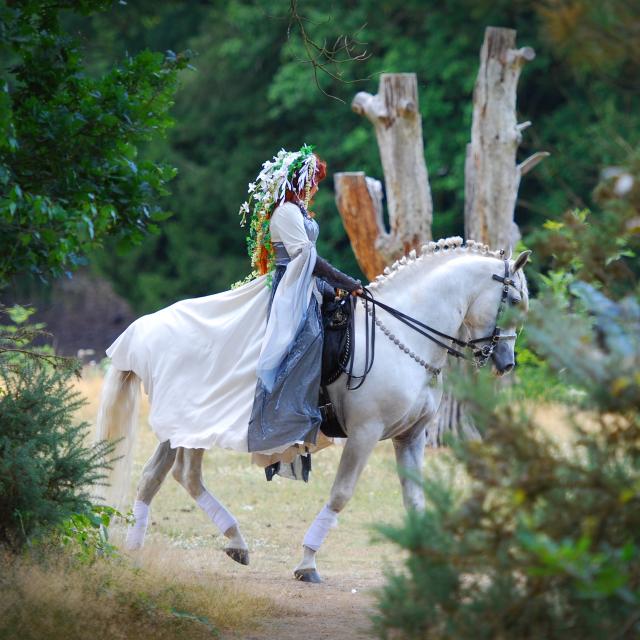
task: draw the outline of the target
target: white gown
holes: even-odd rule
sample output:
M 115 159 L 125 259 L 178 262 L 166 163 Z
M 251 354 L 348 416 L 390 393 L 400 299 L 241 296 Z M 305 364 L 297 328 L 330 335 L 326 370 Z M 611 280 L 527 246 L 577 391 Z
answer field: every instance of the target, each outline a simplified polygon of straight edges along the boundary
M 267 312 L 271 291 L 267 284 L 267 276 L 262 276 L 238 288 L 213 295 L 180 301 L 155 313 L 141 317 L 129 326 L 107 350 L 113 366 L 122 371 L 130 370 L 140 377 L 150 400 L 149 423 L 161 442 L 169 440 L 172 447 L 199 448 L 220 447 L 244 452 L 248 451 L 247 434 L 257 380 L 257 369 L 269 370 L 284 357 L 297 331 L 312 294 L 319 295 L 311 274 L 316 260 L 315 244 L 308 238 L 299 207 L 286 202 L 275 210 L 270 223 L 272 241 L 283 242 L 291 260 L 275 294 L 270 317 L 267 324 Z

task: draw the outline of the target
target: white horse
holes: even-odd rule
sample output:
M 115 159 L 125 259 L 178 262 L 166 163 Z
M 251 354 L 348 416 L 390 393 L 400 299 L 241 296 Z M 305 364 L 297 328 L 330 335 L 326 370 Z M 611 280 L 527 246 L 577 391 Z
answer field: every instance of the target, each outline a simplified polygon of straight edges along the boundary
M 445 366 L 448 351 L 378 307 L 374 363 L 362 386 L 348 391 L 344 374 L 329 387 L 329 393 L 340 421 L 348 435 L 328 502 L 315 519 L 303 540 L 303 558 L 293 572 L 297 579 L 312 582 L 321 581 L 316 566 L 316 555 L 330 529 L 337 524 L 337 517 L 352 496 L 358 479 L 376 443 L 390 437 L 394 444 L 405 508 L 423 509 L 424 497 L 421 485 L 411 479 L 421 476 L 424 456 L 425 429 L 438 410 L 442 394 L 442 375 L 436 372 Z M 465 244 L 457 237 L 425 245 L 420 255 L 413 251 L 389 268 L 369 286 L 377 300 L 406 314 L 448 336 L 456 336 L 466 331 L 471 341 L 496 336 L 498 310 L 506 304 L 528 307 L 528 291 L 523 269 L 530 252 L 524 252 L 515 260 L 504 260 L 501 253 L 489 251 L 487 246 L 470 241 Z M 138 487 L 136 504 L 147 508 L 171 468 L 174 477 L 200 505 L 229 540 L 224 551 L 241 564 L 249 564 L 248 548 L 235 518 L 207 492 L 208 504 L 200 504 L 206 491 L 202 478 L 202 457 L 205 449 L 172 449 L 167 441 L 160 444 L 144 468 Z M 98 438 L 114 440 L 130 434 L 137 420 L 136 411 L 140 380 L 131 372 L 112 369 L 106 378 L 98 421 Z M 515 365 L 514 346 L 516 334 L 513 327 L 501 327 L 501 335 L 483 355 L 491 357 L 499 374 L 508 373 Z M 364 327 L 366 312 L 363 304 L 357 304 L 355 315 L 356 327 L 354 374 L 361 372 L 365 365 Z M 146 526 L 145 520 L 129 536 L 129 547 L 141 547 Z M 459 348 L 450 340 L 440 337 L 448 346 Z M 131 464 L 130 446 L 124 461 Z

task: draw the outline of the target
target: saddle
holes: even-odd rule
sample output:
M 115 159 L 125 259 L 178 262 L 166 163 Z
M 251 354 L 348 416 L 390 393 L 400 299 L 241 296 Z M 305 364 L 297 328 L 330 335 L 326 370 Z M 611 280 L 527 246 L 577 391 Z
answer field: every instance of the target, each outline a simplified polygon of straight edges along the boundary
M 345 438 L 347 435 L 340 424 L 328 395 L 326 387 L 335 381 L 346 369 L 350 356 L 352 340 L 352 327 L 353 303 L 351 298 L 337 300 L 325 301 L 322 307 L 322 319 L 324 331 L 321 377 L 321 387 L 319 405 L 322 417 L 321 431 L 328 437 L 338 437 Z

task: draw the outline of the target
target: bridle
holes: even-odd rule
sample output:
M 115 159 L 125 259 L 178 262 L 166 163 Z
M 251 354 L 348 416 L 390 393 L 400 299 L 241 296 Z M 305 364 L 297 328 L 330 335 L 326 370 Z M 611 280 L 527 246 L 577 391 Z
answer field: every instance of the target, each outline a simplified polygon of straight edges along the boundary
M 496 323 L 491 336 L 471 340 L 466 343 L 466 346 L 472 347 L 485 341 L 489 343 L 474 352 L 474 362 L 478 368 L 484 366 L 492 355 L 500 340 L 514 339 L 518 336 L 514 333 L 504 334 L 498 326 L 498 322 L 501 315 L 508 300 L 509 286 L 516 288 L 516 282 L 509 277 L 509 265 L 508 260 L 504 260 L 504 276 L 493 274 L 491 278 L 503 284 L 501 297 L 496 316 Z
M 375 325 L 382 325 L 376 318 L 376 307 L 381 308 L 398 320 L 444 349 L 451 356 L 473 362 L 476 367 L 484 367 L 496 348 L 500 340 L 516 339 L 516 333 L 504 333 L 498 326 L 499 319 L 508 300 L 509 288 L 516 287 L 516 283 L 509 275 L 509 261 L 504 259 L 504 275 L 493 274 L 492 279 L 502 283 L 502 293 L 496 315 L 496 322 L 491 335 L 466 341 L 442 332 L 376 299 L 368 288 L 363 288 L 363 293 L 358 297 L 362 299 L 366 315 L 370 320 L 365 323 L 365 363 L 363 375 L 353 375 L 355 343 L 349 355 L 348 365 L 343 371 L 348 374 L 347 385 L 348 390 L 358 389 L 364 382 L 373 365 L 375 356 Z M 432 368 L 405 347 L 400 347 L 431 372 L 435 378 L 441 370 Z M 352 313 L 350 330 L 353 334 L 355 314 Z M 471 358 L 462 351 L 469 348 L 472 352 Z M 442 341 L 449 339 L 457 348 Z M 357 386 L 352 386 L 352 380 L 359 380 Z M 351 304 L 355 305 L 355 299 L 351 298 Z

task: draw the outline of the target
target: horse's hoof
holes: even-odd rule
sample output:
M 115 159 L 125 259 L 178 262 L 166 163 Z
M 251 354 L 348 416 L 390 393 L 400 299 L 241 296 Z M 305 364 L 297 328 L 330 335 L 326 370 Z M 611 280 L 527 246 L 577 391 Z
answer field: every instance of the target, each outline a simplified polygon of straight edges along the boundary
M 249 551 L 245 549 L 229 548 L 225 548 L 224 550 L 227 555 L 233 560 L 238 563 L 244 565 L 249 565 Z
M 319 574 L 315 568 L 310 568 L 306 569 L 295 569 L 294 574 L 295 579 L 304 582 L 319 584 L 322 580 Z

